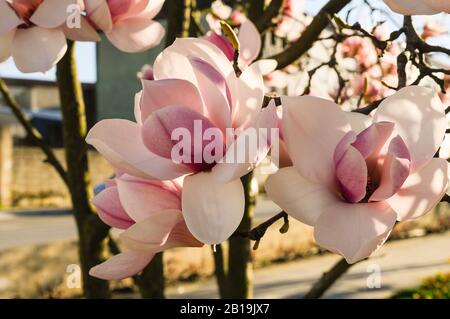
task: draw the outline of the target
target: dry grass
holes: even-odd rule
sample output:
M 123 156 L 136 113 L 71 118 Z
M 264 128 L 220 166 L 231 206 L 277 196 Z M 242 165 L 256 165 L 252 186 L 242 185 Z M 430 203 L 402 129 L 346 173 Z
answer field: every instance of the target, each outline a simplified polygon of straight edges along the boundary
M 57 298 L 80 297 L 80 290 L 67 288 L 66 281 L 68 274 L 65 270 L 69 264 L 78 264 L 77 247 L 76 242 L 59 242 L 40 246 L 14 248 L 0 252 L 0 298 Z M 280 234 L 278 230 L 283 225 L 281 221 L 271 227 L 263 238 L 258 249 L 252 253 L 255 267 L 263 267 L 269 264 L 279 262 L 285 262 L 321 252 L 314 244 L 312 234 L 312 228 L 290 218 L 290 230 L 285 234 Z M 167 283 L 172 286 L 181 281 L 192 281 L 211 276 L 214 268 L 211 247 L 207 246 L 201 248 L 185 248 L 175 249 L 165 252 L 165 268 Z M 441 229 L 450 226 L 449 214 L 447 207 L 442 207 L 416 221 L 403 223 L 397 228 L 402 231 L 392 235 L 397 238 L 409 235 L 414 236 Z M 131 279 L 118 283 L 113 283 L 113 288 L 119 289 L 132 286 Z

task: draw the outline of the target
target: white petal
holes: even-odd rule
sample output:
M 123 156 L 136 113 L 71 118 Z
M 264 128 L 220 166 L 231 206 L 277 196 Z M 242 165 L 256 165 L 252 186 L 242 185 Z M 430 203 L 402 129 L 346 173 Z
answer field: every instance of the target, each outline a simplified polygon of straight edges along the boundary
M 66 39 L 62 29 L 47 29 L 35 26 L 27 29 L 17 29 L 12 45 L 11 54 L 18 69 L 24 73 L 43 72 L 50 70 L 64 55 L 67 49 Z
M 313 226 L 326 207 L 332 203 L 341 200 L 324 185 L 312 182 L 302 177 L 293 166 L 279 169 L 275 174 L 269 176 L 265 184 L 265 188 L 268 195 L 273 201 L 291 216 L 306 224 Z
M 185 220 L 189 230 L 198 240 L 206 244 L 218 244 L 229 238 L 238 227 L 242 219 L 245 206 L 244 190 L 241 181 L 237 179 L 228 183 L 223 183 L 217 182 L 212 173 L 206 172 L 202 172 L 194 175 L 187 176 L 184 181 L 182 196 L 182 209 Z

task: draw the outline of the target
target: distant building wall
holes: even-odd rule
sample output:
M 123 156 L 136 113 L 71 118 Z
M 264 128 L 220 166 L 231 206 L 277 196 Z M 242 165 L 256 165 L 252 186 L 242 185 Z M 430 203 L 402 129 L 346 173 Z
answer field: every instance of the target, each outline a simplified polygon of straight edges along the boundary
M 65 186 L 52 166 L 43 162 L 45 157 L 39 148 L 35 147 L 31 147 L 15 146 L 13 150 L 13 167 L 12 186 L 12 205 L 16 207 L 68 207 L 71 205 L 69 195 Z M 89 156 L 90 170 L 92 181 L 92 186 L 98 184 L 113 174 L 113 169 L 100 154 L 94 151 L 90 151 Z M 54 149 L 57 158 L 65 165 L 63 149 Z
M 161 42 L 161 45 L 141 54 L 131 54 L 122 52 L 112 46 L 108 40 L 105 39 L 97 44 L 97 65 L 98 69 L 96 93 L 97 93 L 97 120 L 108 118 L 120 118 L 133 119 L 134 95 L 141 90 L 141 84 L 136 75 L 140 70 L 143 65 L 152 63 L 164 46 L 164 38 Z

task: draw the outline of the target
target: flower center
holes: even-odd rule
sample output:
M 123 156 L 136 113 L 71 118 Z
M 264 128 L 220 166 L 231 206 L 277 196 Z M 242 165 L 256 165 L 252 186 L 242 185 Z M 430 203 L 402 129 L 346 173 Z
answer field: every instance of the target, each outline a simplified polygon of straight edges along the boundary
M 335 170 L 338 189 L 344 200 L 351 203 L 382 201 L 392 196 L 400 189 L 410 172 L 410 156 L 409 151 L 402 138 L 398 135 L 393 134 L 394 124 L 389 122 L 380 122 L 372 125 L 358 134 L 352 131 L 347 133 L 336 147 L 334 155 Z
M 18 16 L 22 19 L 24 23 L 19 26 L 19 28 L 27 28 L 31 26 L 32 24 L 30 20 L 31 17 L 36 10 L 39 6 L 44 0 L 7 0 L 7 3 L 14 9 Z

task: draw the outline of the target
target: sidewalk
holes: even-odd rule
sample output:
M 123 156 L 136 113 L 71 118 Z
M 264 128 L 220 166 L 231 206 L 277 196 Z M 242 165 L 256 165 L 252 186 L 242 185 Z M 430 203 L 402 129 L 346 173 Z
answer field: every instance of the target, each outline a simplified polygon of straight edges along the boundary
M 386 244 L 369 260 L 356 264 L 326 293 L 325 298 L 388 298 L 396 291 L 418 285 L 423 277 L 434 275 L 438 272 L 450 272 L 450 230 L 444 233 L 430 235 L 425 237 L 394 241 Z M 256 271 L 254 281 L 254 298 L 299 298 L 306 293 L 312 284 L 340 258 L 336 254 L 327 254 L 281 265 L 276 265 L 261 269 Z M 218 298 L 215 280 L 211 280 L 196 284 L 181 285 L 174 289 L 168 291 L 170 298 Z M 367 284 L 367 277 L 373 273 L 373 269 L 379 268 L 381 272 L 381 288 L 368 289 Z

